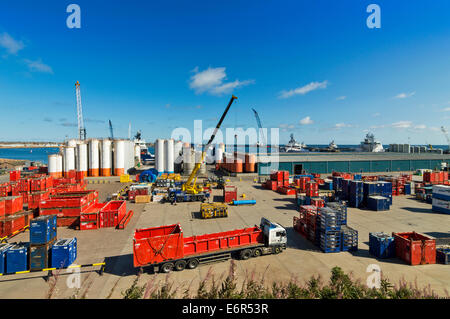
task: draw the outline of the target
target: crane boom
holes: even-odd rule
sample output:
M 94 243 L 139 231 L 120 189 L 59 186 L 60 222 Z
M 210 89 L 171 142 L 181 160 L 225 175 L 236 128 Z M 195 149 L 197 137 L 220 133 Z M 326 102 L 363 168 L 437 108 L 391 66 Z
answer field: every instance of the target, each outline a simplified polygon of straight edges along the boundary
M 111 139 L 114 139 L 113 133 L 113 129 L 111 120 L 109 120 L 109 125 L 110 135 Z
M 260 134 L 262 137 L 262 139 L 263 145 L 267 145 L 266 144 L 264 133 L 263 131 L 261 122 L 258 114 L 256 110 L 252 108 L 253 111 L 257 122 L 257 124 L 260 130 Z
M 202 149 L 202 154 L 201 159 L 199 163 L 195 163 L 195 166 L 187 181 L 182 185 L 182 190 L 191 193 L 196 194 L 199 190 L 196 186 L 197 174 L 200 168 L 201 164 L 204 160 L 206 153 L 207 149 L 209 148 L 213 141 L 221 125 L 233 102 L 237 97 L 233 95 L 232 96 L 228 104 L 211 136 L 209 140 L 206 145 Z
M 81 95 L 80 87 L 80 83 L 77 81 L 75 85 L 76 89 L 77 112 L 78 127 L 79 137 L 80 140 L 86 140 L 86 130 L 84 126 L 84 122 L 82 110 Z

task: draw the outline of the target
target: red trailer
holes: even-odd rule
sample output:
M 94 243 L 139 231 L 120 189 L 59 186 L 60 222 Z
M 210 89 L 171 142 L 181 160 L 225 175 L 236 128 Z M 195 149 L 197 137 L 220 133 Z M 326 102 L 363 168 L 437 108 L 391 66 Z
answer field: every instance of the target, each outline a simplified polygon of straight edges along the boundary
M 238 254 L 241 259 L 247 259 L 251 257 L 257 257 L 266 254 L 279 253 L 286 248 L 287 239 L 285 228 L 262 217 L 260 226 L 197 236 L 184 238 L 180 224 L 140 229 L 135 230 L 133 242 L 133 257 L 134 267 L 157 266 L 160 272 L 168 273 L 173 269 L 180 271 L 186 268 L 193 269 L 200 264 L 226 260 L 232 257 L 232 254 Z

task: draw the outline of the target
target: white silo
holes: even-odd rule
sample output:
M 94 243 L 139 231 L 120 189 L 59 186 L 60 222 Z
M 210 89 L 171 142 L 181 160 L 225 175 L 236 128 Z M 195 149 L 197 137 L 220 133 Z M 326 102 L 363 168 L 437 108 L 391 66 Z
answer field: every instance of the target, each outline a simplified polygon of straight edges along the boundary
M 56 161 L 56 167 L 57 177 L 59 178 L 63 177 L 63 155 L 59 154 L 57 154 Z
M 104 139 L 101 141 L 100 148 L 101 167 L 100 170 L 101 176 L 111 176 L 112 162 L 112 150 L 111 146 L 112 142 L 110 139 Z
M 79 174 L 83 177 L 87 177 L 88 165 L 87 143 L 81 143 L 77 145 L 77 162 L 76 169 Z
M 58 178 L 59 177 L 58 173 L 57 164 L 57 160 L 58 154 L 52 154 L 48 155 L 48 174 L 54 178 Z
M 120 176 L 124 174 L 125 170 L 125 145 L 124 140 L 114 140 L 114 175 L 116 176 Z
M 215 162 L 217 163 L 221 163 L 223 160 L 223 149 L 221 145 L 220 144 L 216 144 L 215 147 Z
M 89 161 L 88 170 L 89 176 L 93 176 L 95 177 L 99 176 L 99 140 L 95 139 L 91 139 L 88 144 L 89 146 Z
M 170 174 L 173 173 L 174 173 L 174 140 L 172 139 L 167 139 L 169 140 L 165 140 L 165 172 Z
M 78 143 L 79 140 L 75 139 L 72 139 L 68 140 L 66 144 L 68 145 L 66 146 L 72 147 L 76 147 Z
M 183 143 L 180 141 L 176 141 L 174 144 L 174 161 L 177 165 L 178 164 L 182 162 L 182 155 L 181 155 L 183 147 Z
M 165 155 L 164 144 L 165 144 L 163 139 L 157 139 L 155 145 L 156 154 L 155 157 L 155 167 L 159 174 L 160 173 L 164 173 L 165 169 L 165 161 L 164 163 Z
M 68 146 L 64 148 L 64 176 L 67 177 L 74 177 L 75 167 L 75 148 L 70 146 Z
M 195 164 L 200 163 L 201 163 L 199 171 L 199 174 L 206 174 L 206 161 L 204 158 L 202 163 L 201 159 L 202 161 L 202 152 L 198 151 L 196 152 L 195 153 Z
M 138 144 L 134 144 L 134 156 L 138 163 L 140 163 L 141 149 L 140 145 Z
M 135 167 L 135 144 L 133 141 L 129 140 L 123 140 L 124 142 L 124 172 L 127 173 L 131 168 Z
M 183 163 L 183 174 L 185 175 L 190 175 L 194 167 L 194 162 L 191 147 L 189 143 L 185 143 L 184 142 L 182 151 Z

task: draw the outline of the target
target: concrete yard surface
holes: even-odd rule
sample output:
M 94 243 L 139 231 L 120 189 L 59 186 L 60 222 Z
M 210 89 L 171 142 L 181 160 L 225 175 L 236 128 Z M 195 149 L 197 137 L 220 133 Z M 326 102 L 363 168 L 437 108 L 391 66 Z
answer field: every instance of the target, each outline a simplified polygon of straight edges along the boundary
M 357 252 L 323 253 L 313 244 L 293 230 L 293 217 L 298 215 L 294 196 L 282 195 L 272 191 L 263 189 L 257 184 L 250 181 L 232 181 L 238 188 L 238 195 L 245 193 L 247 199 L 255 199 L 257 204 L 253 206 L 229 206 L 229 217 L 205 220 L 199 218 L 200 203 L 179 203 L 175 205 L 164 203 L 135 204 L 127 201 L 127 210 L 133 209 L 135 215 L 124 231 L 110 228 L 94 230 L 80 231 L 63 228 L 58 228 L 58 238 L 78 237 L 78 253 L 77 264 L 85 264 L 106 261 L 105 273 L 101 276 L 92 268 L 82 268 L 81 273 L 80 288 L 70 288 L 66 282 L 74 276 L 64 270 L 60 271 L 55 283 L 55 276 L 47 282 L 42 278 L 46 273 L 19 274 L 0 277 L 0 298 L 47 298 L 51 293 L 51 298 L 85 297 L 90 298 L 123 298 L 122 292 L 129 288 L 137 277 L 138 269 L 133 268 L 132 245 L 134 229 L 180 223 L 185 236 L 197 235 L 249 227 L 259 225 L 261 217 L 265 217 L 286 227 L 288 238 L 287 249 L 280 254 L 263 256 L 246 260 L 235 260 L 238 284 L 243 282 L 243 278 L 254 275 L 256 279 L 263 275 L 266 284 L 294 279 L 301 283 L 317 275 L 327 280 L 333 267 L 338 266 L 347 272 L 351 272 L 353 277 L 365 282 L 370 273 L 366 272 L 368 266 L 374 264 L 380 267 L 383 275 L 395 284 L 404 279 L 421 287 L 429 286 L 441 296 L 448 296 L 445 291 L 450 291 L 450 275 L 449 266 L 440 264 L 411 266 L 396 258 L 382 260 L 378 260 L 369 254 L 368 247 L 369 232 L 393 232 L 416 231 L 436 237 L 450 237 L 450 216 L 431 212 L 431 205 L 417 201 L 411 196 L 394 196 L 390 211 L 380 212 L 348 208 L 348 225 L 359 232 L 359 248 Z M 205 278 L 226 276 L 230 268 L 230 260 L 209 265 L 200 265 L 197 269 L 173 272 L 168 275 L 146 271 L 138 277 L 138 285 L 148 284 L 150 288 L 154 288 L 168 280 L 178 289 L 178 296 L 181 297 L 187 288 L 194 294 L 200 281 Z M 118 191 L 122 185 L 115 182 L 110 184 L 89 184 L 87 188 L 99 190 L 101 200 L 105 200 L 108 194 Z M 216 201 L 222 201 L 222 190 L 214 189 L 211 197 Z M 28 232 L 15 236 L 11 241 L 28 241 Z

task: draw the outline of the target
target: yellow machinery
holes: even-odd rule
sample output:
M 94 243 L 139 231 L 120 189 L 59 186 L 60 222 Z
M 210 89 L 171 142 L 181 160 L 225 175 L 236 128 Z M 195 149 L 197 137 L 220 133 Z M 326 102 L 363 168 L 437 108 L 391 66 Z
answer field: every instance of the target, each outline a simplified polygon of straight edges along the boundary
M 182 184 L 181 190 L 187 194 L 197 195 L 198 193 L 203 192 L 203 186 L 198 185 L 196 184 L 197 178 L 197 174 L 205 158 L 207 149 L 209 148 L 227 113 L 233 102 L 237 97 L 233 95 L 232 96 L 227 106 L 209 140 L 207 144 L 203 147 L 201 159 L 199 163 L 195 163 L 195 166 L 187 181 Z
M 226 204 L 222 203 L 202 203 L 200 207 L 201 215 L 203 219 L 222 217 L 227 217 L 228 215 L 228 207 Z

